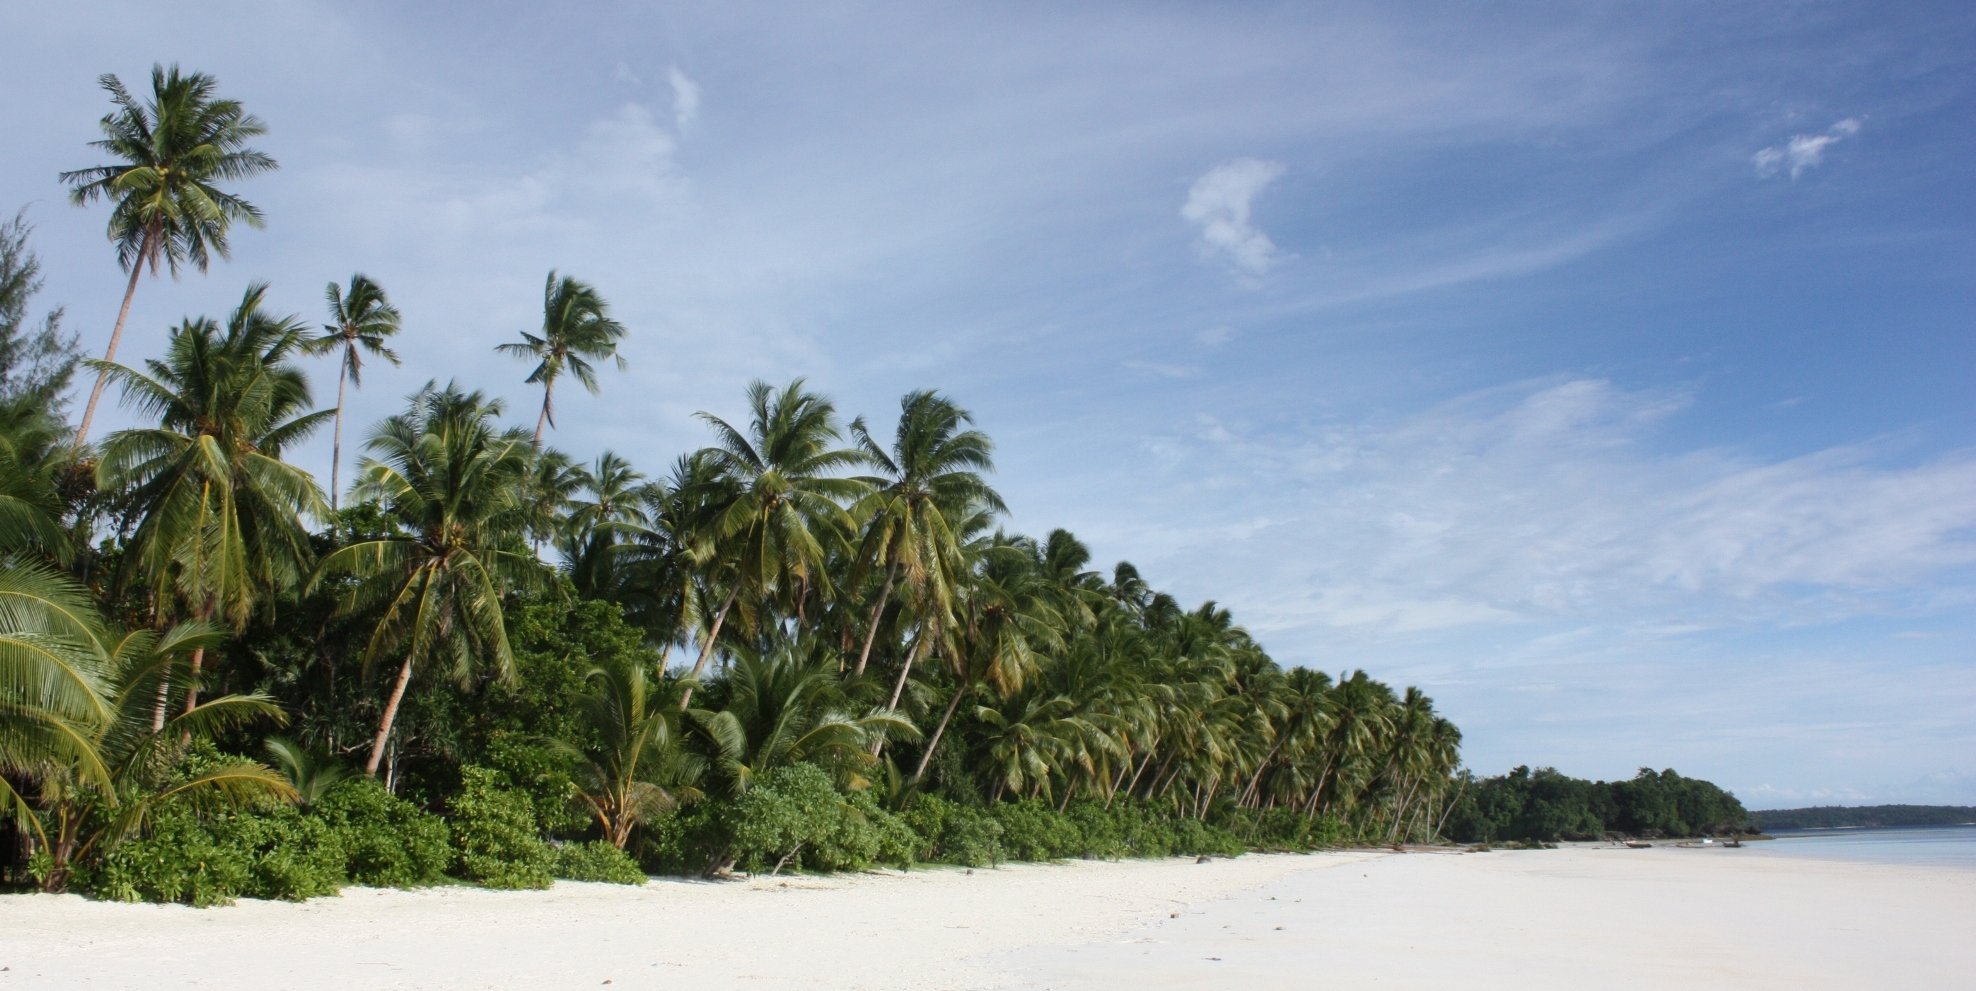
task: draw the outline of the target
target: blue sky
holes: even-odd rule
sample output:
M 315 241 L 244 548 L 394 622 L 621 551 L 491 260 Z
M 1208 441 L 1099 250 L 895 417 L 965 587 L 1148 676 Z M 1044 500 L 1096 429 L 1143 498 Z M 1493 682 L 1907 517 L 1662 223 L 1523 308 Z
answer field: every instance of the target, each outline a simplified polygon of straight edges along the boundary
M 585 458 L 608 446 L 652 472 L 705 439 L 691 413 L 735 414 L 747 381 L 805 376 L 847 411 L 885 420 L 909 388 L 952 393 L 1000 443 L 998 483 L 1023 531 L 1072 528 L 1105 564 L 1130 558 L 1159 588 L 1228 605 L 1280 660 L 1422 685 L 1466 732 L 1468 761 L 1487 774 L 1525 762 L 1603 778 L 1666 765 L 1731 786 L 1754 807 L 1871 800 L 1976 803 L 1976 342 L 1976 59 L 1976 14 L 1965 4 L 1029 4 L 582 5 L 580 13 L 491 3 L 457 15 L 386 3 L 212 3 L 189 15 L 152 3 L 11 4 L 0 15 L 9 140 L 0 149 L 0 208 L 28 207 L 54 302 L 92 349 L 103 343 L 123 282 L 102 234 L 106 211 L 66 205 L 55 173 L 91 164 L 100 72 L 139 86 L 154 61 L 205 71 L 267 122 L 280 171 L 239 186 L 269 217 L 208 275 L 142 285 L 123 358 L 153 355 L 173 320 L 228 309 L 250 279 L 270 279 L 274 304 L 316 319 L 324 283 L 367 271 L 406 312 L 405 368 L 369 371 L 352 417 L 372 423 L 426 378 L 454 376 L 508 395 L 522 420 L 538 400 L 491 347 L 534 325 L 550 268 L 597 284 L 632 330 L 629 372 L 607 375 L 602 397 L 560 396 L 556 443 Z

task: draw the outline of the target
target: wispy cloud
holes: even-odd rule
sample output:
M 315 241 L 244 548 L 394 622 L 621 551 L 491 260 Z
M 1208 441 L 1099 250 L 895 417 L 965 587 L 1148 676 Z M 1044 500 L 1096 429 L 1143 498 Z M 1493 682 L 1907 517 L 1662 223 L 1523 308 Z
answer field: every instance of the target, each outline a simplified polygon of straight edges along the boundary
M 1242 613 L 1253 626 L 1311 645 L 1355 642 L 1367 635 L 1524 621 L 1743 628 L 1825 622 L 1926 607 L 1953 591 L 1952 576 L 1976 563 L 1976 457 L 1967 452 L 1901 465 L 1875 444 L 1834 447 L 1791 458 L 1766 459 L 1724 449 L 1665 450 L 1662 425 L 1686 411 L 1691 397 L 1679 390 L 1626 390 L 1604 380 L 1574 379 L 1486 390 L 1398 419 L 1271 429 L 1200 418 L 1161 438 L 1185 454 L 1170 466 L 1173 504 L 1161 503 L 1159 516 L 1193 521 L 1169 532 L 1150 520 L 1115 519 L 1110 525 L 1149 532 L 1167 567 L 1242 600 Z M 1254 552 L 1234 554 L 1220 525 L 1261 516 L 1272 521 L 1249 537 Z
M 682 131 L 696 124 L 701 104 L 701 86 L 676 65 L 669 67 L 667 77 L 674 96 L 673 107 L 675 127 Z
M 1765 147 L 1754 154 L 1752 161 L 1758 177 L 1767 178 L 1786 173 L 1794 180 L 1805 171 L 1822 164 L 1827 149 L 1832 145 L 1854 136 L 1861 130 L 1862 122 L 1858 117 L 1849 117 L 1836 122 L 1823 133 L 1793 135 L 1784 145 Z
M 1251 158 L 1239 158 L 1216 165 L 1193 183 L 1180 216 L 1199 227 L 1200 248 L 1205 257 L 1220 257 L 1245 276 L 1255 278 L 1265 274 L 1278 260 L 1278 249 L 1269 236 L 1251 221 L 1254 200 L 1286 171 L 1282 163 Z

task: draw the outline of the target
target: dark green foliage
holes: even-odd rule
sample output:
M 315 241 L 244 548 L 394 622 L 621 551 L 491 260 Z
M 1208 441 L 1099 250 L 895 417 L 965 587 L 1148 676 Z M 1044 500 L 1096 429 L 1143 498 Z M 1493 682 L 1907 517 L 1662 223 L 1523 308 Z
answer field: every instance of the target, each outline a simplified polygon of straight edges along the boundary
M 1001 844 L 1009 859 L 1024 861 L 1048 861 L 1083 855 L 1085 848 L 1083 835 L 1074 821 L 1055 812 L 1049 805 L 1034 800 L 995 805 L 990 808 L 991 814 L 1002 827 Z
M 22 211 L 0 226 L 0 405 L 22 403 L 60 417 L 66 404 L 65 389 L 81 356 L 75 335 L 62 335 L 59 328 L 61 313 L 59 308 L 32 322 L 28 318 L 32 298 L 42 286 L 38 259 L 27 243 L 32 229 Z
M 461 878 L 492 888 L 547 888 L 552 882 L 553 852 L 539 836 L 528 796 L 509 787 L 499 772 L 471 765 L 462 769 L 462 789 L 449 801 L 449 815 Z
M 1819 807 L 1751 812 L 1754 825 L 1764 831 L 1831 828 L 1865 828 L 1962 825 L 1976 821 L 1976 807 L 1960 806 L 1881 805 L 1856 807 Z
M 567 880 L 635 885 L 642 885 L 649 879 L 629 854 L 602 840 L 580 843 L 567 843 L 556 849 L 552 872 L 555 877 Z
M 1604 782 L 1571 778 L 1553 769 L 1519 767 L 1506 775 L 1477 781 L 1465 790 L 1450 813 L 1445 833 L 1458 842 L 1593 840 L 1611 833 L 1655 837 L 1734 833 L 1748 830 L 1749 815 L 1734 797 L 1708 781 L 1683 777 L 1671 770 L 1658 772 L 1644 768 L 1630 781 Z
M 323 821 L 285 805 L 235 809 L 203 816 L 187 805 L 175 803 L 155 811 L 142 837 L 117 845 L 79 880 L 86 891 L 104 898 L 125 901 L 183 902 L 197 906 L 224 905 L 240 897 L 297 900 L 337 893 L 344 881 L 343 849 L 336 831 Z
M 826 772 L 811 764 L 791 764 L 761 774 L 750 789 L 725 809 L 731 862 L 751 871 L 797 868 L 828 871 L 861 870 L 883 861 L 908 862 L 917 844 L 906 825 L 866 797 L 840 795 Z
M 901 815 L 901 819 L 921 840 L 914 859 L 974 867 L 993 866 L 1004 859 L 1001 837 L 1003 828 L 1000 822 L 980 808 L 956 803 L 934 795 L 920 795 Z
M 342 782 L 311 810 L 334 830 L 344 855 L 344 869 L 351 884 L 386 887 L 413 887 L 441 882 L 455 858 L 447 822 L 388 792 L 373 780 L 361 779 Z

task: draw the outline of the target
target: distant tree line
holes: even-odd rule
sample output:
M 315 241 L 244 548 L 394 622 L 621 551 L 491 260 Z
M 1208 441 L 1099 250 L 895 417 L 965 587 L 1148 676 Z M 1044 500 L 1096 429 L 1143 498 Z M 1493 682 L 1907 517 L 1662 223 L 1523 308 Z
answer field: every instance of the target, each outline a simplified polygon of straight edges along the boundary
M 1752 817 L 1733 795 L 1708 781 L 1685 777 L 1670 769 L 1658 772 L 1643 767 L 1632 780 L 1606 782 L 1571 778 L 1550 767 L 1533 770 L 1523 765 L 1504 775 L 1482 779 L 1464 778 L 1443 833 L 1456 842 L 1545 841 L 1598 839 L 1612 834 L 1645 838 L 1731 834 L 1747 831 Z
M 1826 828 L 1859 828 L 1960 825 L 1976 822 L 1976 806 L 1879 805 L 1850 807 L 1831 806 L 1757 811 L 1750 814 L 1758 827 L 1766 832 Z

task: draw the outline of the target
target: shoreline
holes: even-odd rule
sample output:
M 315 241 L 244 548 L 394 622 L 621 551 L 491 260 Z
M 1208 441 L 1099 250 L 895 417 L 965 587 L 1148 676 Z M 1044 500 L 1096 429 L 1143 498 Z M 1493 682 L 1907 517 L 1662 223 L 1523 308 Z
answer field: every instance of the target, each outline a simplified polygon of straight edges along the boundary
M 1567 848 L 1546 851 L 1270 854 L 1211 860 L 1092 861 L 712 882 L 664 879 L 639 887 L 561 882 L 548 891 L 508 892 L 452 887 L 406 891 L 350 888 L 341 896 L 294 903 L 250 901 L 219 909 L 91 902 L 77 896 L 17 895 L 0 898 L 0 988 L 110 987 L 471 988 L 597 987 L 902 988 L 1309 987 L 1315 978 L 1345 986 L 1466 987 L 1952 987 L 1976 965 L 1962 935 L 1976 926 L 1976 873 L 1783 857 L 1748 858 L 1730 850 Z

